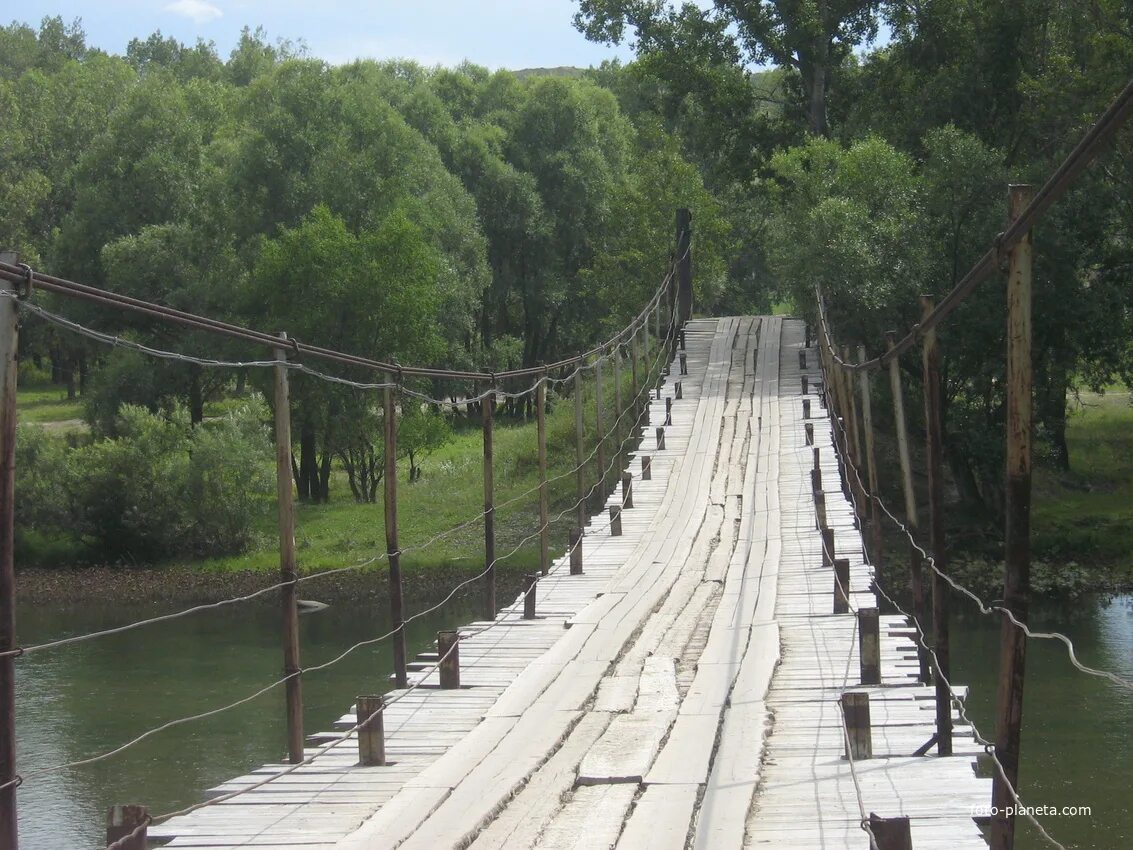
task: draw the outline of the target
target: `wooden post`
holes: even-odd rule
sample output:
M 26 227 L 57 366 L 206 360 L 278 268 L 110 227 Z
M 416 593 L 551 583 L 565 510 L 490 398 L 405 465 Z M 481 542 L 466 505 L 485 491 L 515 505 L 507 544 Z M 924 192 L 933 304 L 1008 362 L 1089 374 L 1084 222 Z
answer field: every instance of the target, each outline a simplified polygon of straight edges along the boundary
M 575 575 L 583 574 L 583 531 L 579 528 L 573 528 L 569 530 L 568 538 L 570 553 L 569 551 L 570 574 Z
M 404 626 L 404 605 L 398 534 L 396 463 L 397 456 L 397 437 L 396 406 L 393 387 L 386 387 L 383 394 L 384 436 L 385 440 L 384 477 L 384 515 L 389 574 L 389 583 L 391 622 L 394 629 L 392 646 L 396 687 L 403 688 L 408 686 L 406 659 L 406 638 Z M 392 381 L 394 376 L 387 376 L 387 381 Z
M 850 560 L 845 558 L 835 558 L 833 563 L 834 571 L 834 594 L 833 613 L 838 614 L 849 613 L 850 579 Z
M 827 515 L 825 495 L 820 487 L 814 487 L 815 481 L 812 473 L 812 485 L 815 504 L 816 520 L 816 527 L 820 532 L 824 529 L 828 529 L 827 522 Z
M 924 387 L 930 523 L 930 540 L 931 554 L 938 569 L 944 571 L 946 567 L 944 545 L 943 504 L 942 409 L 942 395 L 940 381 L 940 349 L 936 331 L 933 327 L 924 332 L 923 348 Z M 950 692 L 945 680 L 950 680 L 949 611 L 948 586 L 942 577 L 934 571 L 932 580 L 933 602 L 934 652 L 937 660 L 936 701 L 937 750 L 940 756 L 952 755 L 952 725 Z M 922 322 L 934 309 L 934 298 L 930 295 L 922 295 Z
M 688 376 L 687 360 L 687 356 L 685 352 L 681 352 L 679 356 L 680 376 Z
M 641 480 L 651 480 L 651 457 L 648 455 L 641 455 Z
M 847 401 L 846 416 L 849 439 L 849 460 L 852 466 L 846 470 L 850 476 L 849 484 L 852 492 L 858 528 L 864 530 L 868 508 L 864 485 L 861 479 L 865 472 L 864 468 L 861 427 L 858 418 L 858 405 L 852 372 L 846 369 L 843 373 Z M 851 362 L 849 350 L 845 345 L 842 349 L 842 359 L 847 363 Z
M 118 850 L 146 850 L 148 845 L 147 838 L 149 818 L 148 808 L 140 805 L 115 805 L 108 810 L 106 832 L 106 841 L 107 847 L 119 841 Z
M 656 431 L 657 450 L 660 451 L 665 449 L 665 429 L 661 426 L 657 426 Z
M 1011 251 L 1007 291 L 1006 521 L 1005 534 L 1004 605 L 1020 622 L 1027 622 L 1030 573 L 1031 446 L 1033 365 L 1032 358 L 1032 273 L 1033 233 L 1029 232 Z M 993 809 L 1002 813 L 992 818 L 992 850 L 1010 850 L 1014 847 L 1015 817 L 1004 814 L 1015 803 L 1008 786 L 1018 788 L 1019 761 L 1026 651 L 1026 635 L 1005 616 L 1002 620 L 1000 670 L 997 704 L 996 753 L 1006 775 L 1006 783 L 997 771 L 993 778 Z M 1033 198 L 1033 187 L 1026 185 L 1010 186 L 1010 215 L 1014 222 Z
M 622 500 L 622 506 L 625 510 L 634 508 L 632 494 L 632 473 L 628 472 L 624 472 L 621 476 Z
M 800 370 L 805 371 L 807 368 L 807 356 L 805 350 L 799 350 L 798 353 L 799 366 Z
M 621 357 L 621 348 L 620 344 L 613 349 L 614 399 L 614 423 L 612 429 L 612 435 L 614 439 L 614 451 L 616 457 L 622 453 L 623 447 L 621 437 L 621 420 L 624 412 L 622 392 Z
M 485 534 L 485 575 L 483 609 L 483 619 L 490 621 L 494 620 L 497 612 L 496 585 L 496 559 L 494 511 L 494 474 L 493 413 L 495 394 L 490 390 L 485 396 L 482 405 L 484 524 Z
M 870 537 L 869 550 L 870 563 L 880 572 L 882 561 L 882 532 L 881 515 L 878 504 L 879 484 L 873 427 L 870 371 L 862 369 L 859 373 L 862 413 L 862 426 L 864 438 L 867 473 L 870 491 L 868 500 L 869 506 Z M 858 345 L 858 363 L 864 363 L 867 359 L 865 345 Z
M 641 328 L 643 365 L 645 370 L 643 385 L 648 386 L 652 383 L 651 379 L 649 326 L 648 317 L 643 320 Z
M 604 500 L 606 495 L 605 484 L 606 459 L 605 454 L 605 432 L 603 410 L 603 388 L 602 369 L 605 352 L 600 352 L 595 361 L 595 395 L 596 409 L 595 414 L 597 449 L 596 457 L 597 463 L 597 482 L 598 500 Z
M 676 382 L 674 386 L 674 394 L 676 399 L 679 400 L 683 399 L 683 389 L 682 382 Z
M 665 397 L 665 425 L 668 426 L 672 425 L 672 397 Z
M 679 332 L 679 346 L 681 351 L 686 351 L 686 337 L 685 330 L 682 328 Z
M 901 817 L 883 818 L 871 812 L 869 818 L 869 825 L 877 846 L 877 850 L 912 850 L 910 819 L 906 816 Z
M 804 423 L 805 441 L 805 445 L 810 446 L 814 446 L 814 428 L 813 423 L 809 422 Z
M 585 439 L 583 413 L 583 392 L 582 371 L 580 367 L 575 374 L 574 385 L 574 415 L 575 437 L 576 473 L 576 521 L 579 528 L 584 528 L 586 524 L 587 510 L 586 498 L 587 492 L 585 477 L 585 460 L 584 443 Z
M 537 426 L 539 485 L 540 560 L 540 571 L 542 575 L 548 575 L 550 567 L 550 556 L 549 552 L 550 542 L 548 477 L 547 470 L 546 411 L 546 373 L 540 377 L 537 389 Z
M 802 404 L 803 416 L 804 420 L 809 420 L 811 416 L 811 403 L 809 398 L 802 399 Z
M 538 574 L 528 574 L 525 576 L 524 599 L 524 611 L 523 618 L 526 620 L 534 620 L 536 617 L 536 589 L 539 578 Z
M 801 376 L 801 391 L 803 395 L 807 395 L 809 392 L 809 377 L 805 374 Z
M 362 766 L 384 766 L 386 762 L 384 731 L 384 697 L 379 695 L 356 696 L 356 722 L 359 726 L 358 733 L 359 761 Z
M 686 208 L 679 208 L 676 214 L 676 228 L 677 232 L 676 249 L 678 305 L 678 326 L 683 326 L 692 316 L 692 259 L 691 255 L 692 217 L 691 212 Z
M 621 513 L 622 509 L 620 505 L 609 505 L 610 529 L 611 537 L 622 536 L 622 530 Z
M 880 631 L 879 612 L 876 607 L 858 609 L 858 629 L 860 664 L 860 679 L 862 685 L 881 685 L 880 658 Z
M 816 489 L 822 489 L 821 451 L 816 445 L 813 449 L 813 460 L 812 471 L 814 475 Z
M 654 335 L 660 352 L 664 352 L 664 341 L 661 335 L 661 305 L 659 300 L 653 310 L 654 320 Z
M 848 740 L 846 757 L 858 761 L 872 758 L 871 724 L 869 697 L 869 693 L 849 691 L 842 694 L 840 701 Z
M 638 334 L 635 328 L 631 336 L 630 345 L 631 354 L 630 358 L 631 366 L 631 402 L 633 413 L 632 427 L 636 428 L 639 423 L 640 387 L 638 369 L 639 355 Z
M 283 638 L 284 672 L 286 678 L 286 707 L 289 762 L 296 764 L 304 759 L 302 676 L 299 645 L 297 565 L 295 543 L 295 512 L 291 455 L 292 449 L 288 375 L 286 366 L 287 350 L 281 347 L 275 350 L 277 364 L 274 369 L 276 461 L 279 544 L 280 550 L 281 598 Z M 287 341 L 286 333 L 280 333 L 281 340 Z
M 0 301 L 0 437 L 0 652 L 9 652 L 17 648 L 16 621 L 16 586 L 14 560 L 15 440 L 17 417 L 18 343 L 18 310 L 16 300 L 4 296 Z M 15 656 L 3 655 L 0 659 L 0 785 L 7 785 L 0 793 L 0 850 L 18 850 L 17 812 L 17 785 L 13 784 L 16 778 L 15 703 Z M 14 252 L 0 252 L 0 261 L 13 264 L 19 260 Z
M 456 689 L 460 688 L 459 632 L 455 630 L 442 630 L 437 633 L 437 637 L 439 676 L 440 689 Z
M 825 567 L 833 567 L 834 563 L 834 532 L 832 528 L 825 527 L 820 529 L 820 535 L 822 542 L 822 565 Z
M 899 360 L 893 356 L 888 365 L 894 408 L 894 418 L 905 503 L 905 522 L 915 538 L 918 525 L 918 517 L 910 457 Z M 923 628 L 927 628 L 928 620 L 920 554 L 915 545 L 910 542 L 910 591 L 913 601 L 914 615 Z M 919 667 L 919 680 L 925 684 L 931 681 L 928 649 L 918 639 L 917 644 Z M 891 353 L 895 347 L 895 334 L 891 331 L 886 334 L 887 348 Z

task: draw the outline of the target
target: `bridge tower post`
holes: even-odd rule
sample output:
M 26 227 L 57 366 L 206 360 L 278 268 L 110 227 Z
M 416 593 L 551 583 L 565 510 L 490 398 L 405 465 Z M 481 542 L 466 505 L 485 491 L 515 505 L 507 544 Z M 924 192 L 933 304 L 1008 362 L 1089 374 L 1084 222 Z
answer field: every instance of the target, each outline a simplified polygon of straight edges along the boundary
M 679 208 L 676 213 L 676 243 L 677 317 L 676 325 L 679 329 L 691 318 L 693 303 L 692 280 L 692 214 L 688 208 Z
M 497 611 L 496 591 L 494 501 L 494 447 L 493 443 L 495 390 L 494 384 L 485 395 L 482 404 L 484 528 L 485 536 L 485 559 L 484 620 L 493 621 Z
M 536 393 L 536 406 L 539 482 L 540 562 L 540 573 L 548 576 L 550 568 L 550 554 L 549 501 L 547 463 L 546 428 L 546 391 L 547 375 L 545 369 L 539 380 Z
M 16 599 L 14 556 L 14 503 L 16 404 L 18 341 L 18 314 L 16 302 L 11 298 L 2 298 L 0 302 L 0 437 L 0 653 L 16 649 L 15 609 Z M 15 721 L 15 656 L 3 655 L 0 659 L 0 784 L 5 785 L 0 792 L 0 849 L 5 850 L 18 850 Z M 13 264 L 19 259 L 14 252 L 0 252 L 0 261 Z
M 870 496 L 869 500 L 869 528 L 870 562 L 878 573 L 881 569 L 882 555 L 882 530 L 880 512 L 878 507 L 879 485 L 873 427 L 870 371 L 862 369 L 859 374 L 862 412 L 862 421 Z M 864 363 L 867 359 L 865 345 L 858 345 L 858 363 Z
M 1033 236 L 1029 230 L 1011 251 L 1007 290 L 1006 524 L 1005 533 L 1004 605 L 1021 623 L 1027 620 L 1030 572 L 1031 449 L 1033 364 L 1032 357 L 1032 270 Z M 993 782 L 993 808 L 1002 813 L 1015 802 L 1010 789 L 1018 787 L 1020 737 L 1023 702 L 1026 638 L 1022 630 L 1004 616 L 1001 628 L 1001 653 L 996 726 L 996 752 L 1007 780 L 997 773 Z M 1015 817 L 1001 814 L 992 819 L 992 850 L 1011 850 L 1014 845 Z M 1010 188 L 1010 216 L 1014 222 L 1033 198 L 1033 186 L 1013 184 Z
M 384 459 L 384 516 L 389 578 L 391 625 L 395 629 L 392 640 L 395 681 L 397 688 L 404 688 L 408 685 L 406 660 L 406 640 L 404 626 L 404 604 L 398 532 L 396 464 L 397 456 L 397 401 L 394 387 L 388 385 L 383 391 Z M 395 376 L 391 374 L 386 376 L 387 383 L 393 383 Z
M 286 677 L 286 708 L 289 761 L 293 764 L 302 763 L 304 755 L 302 676 L 299 646 L 297 564 L 295 540 L 295 512 L 293 483 L 291 425 L 288 374 L 286 364 L 288 348 L 280 347 L 275 350 L 277 364 L 274 368 L 276 462 L 279 544 L 280 550 L 281 598 L 283 630 L 284 671 Z M 287 333 L 279 333 L 281 339 L 286 345 Z
M 943 514 L 942 401 L 942 393 L 940 377 L 941 352 L 935 327 L 930 327 L 923 335 L 923 359 L 927 462 L 930 520 L 930 544 L 932 561 L 940 572 L 934 571 L 932 581 L 934 653 L 936 657 L 936 731 L 938 755 L 952 756 L 952 727 L 950 690 L 947 682 L 950 678 L 949 587 L 940 573 L 946 569 Z M 933 312 L 936 300 L 930 295 L 921 295 L 922 322 Z

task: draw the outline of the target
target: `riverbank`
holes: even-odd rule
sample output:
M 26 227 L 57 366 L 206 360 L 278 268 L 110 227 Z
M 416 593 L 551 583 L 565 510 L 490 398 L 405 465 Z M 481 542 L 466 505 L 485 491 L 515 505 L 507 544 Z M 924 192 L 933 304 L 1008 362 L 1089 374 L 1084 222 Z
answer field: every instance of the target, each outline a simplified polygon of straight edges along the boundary
M 253 593 L 278 581 L 276 574 L 260 570 L 218 571 L 183 566 L 146 568 L 84 567 L 69 569 L 31 568 L 20 570 L 17 575 L 17 598 L 20 606 L 124 603 L 129 605 L 174 603 L 182 605 L 207 604 Z M 303 582 L 299 597 L 332 604 L 347 602 L 358 604 L 369 602 L 384 606 L 389 600 L 387 572 L 383 569 L 371 567 L 357 572 L 342 573 Z M 449 567 L 410 570 L 403 576 L 405 604 L 412 610 L 414 603 L 437 599 L 459 584 L 479 574 L 483 567 Z M 522 585 L 523 567 L 499 564 L 497 576 L 500 601 L 509 601 Z M 461 591 L 460 597 L 476 596 L 482 583 L 477 580 Z M 278 597 L 269 592 L 260 599 L 266 604 L 276 604 Z

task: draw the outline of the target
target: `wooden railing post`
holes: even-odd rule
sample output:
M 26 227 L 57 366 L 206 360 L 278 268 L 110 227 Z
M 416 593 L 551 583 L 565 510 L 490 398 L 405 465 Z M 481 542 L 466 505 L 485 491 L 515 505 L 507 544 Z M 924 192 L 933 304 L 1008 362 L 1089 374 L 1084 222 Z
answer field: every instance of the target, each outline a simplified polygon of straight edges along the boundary
M 846 418 L 849 447 L 848 459 L 850 466 L 847 470 L 850 475 L 849 485 L 852 493 L 858 529 L 864 532 L 867 514 L 867 508 L 864 485 L 861 479 L 864 469 L 861 428 L 858 418 L 857 394 L 853 385 L 853 373 L 847 369 L 842 372 L 845 385 L 845 393 L 847 401 Z M 841 350 L 842 360 L 847 363 L 852 362 L 848 347 L 843 346 Z
M 692 237 L 692 215 L 688 208 L 679 208 L 676 214 L 677 245 L 676 249 L 678 306 L 677 326 L 682 327 L 691 318 L 693 302 L 691 241 Z
M 621 362 L 622 356 L 621 344 L 617 343 L 613 350 L 614 401 L 614 423 L 611 430 L 612 431 L 615 459 L 622 454 L 623 448 L 621 436 L 622 426 L 622 418 L 624 411 L 623 403 Z
M 603 386 L 602 369 L 605 352 L 599 352 L 595 362 L 595 398 L 596 416 L 595 414 L 597 449 L 596 455 L 597 465 L 597 488 L 599 501 L 604 500 L 606 495 L 605 484 L 606 475 L 605 436 L 603 402 Z
M 639 353 L 638 336 L 636 328 L 632 333 L 630 342 L 631 350 L 631 403 L 632 411 L 631 428 L 635 430 L 639 423 L 640 405 L 640 388 L 638 368 Z
M 643 481 L 651 480 L 651 456 L 644 454 L 640 456 L 641 468 L 640 476 Z
M 147 837 L 149 818 L 148 808 L 140 805 L 117 805 L 108 809 L 106 831 L 106 843 L 108 847 L 119 841 L 118 850 L 146 850 L 148 843 Z
M 877 846 L 877 850 L 912 850 L 910 820 L 908 816 L 885 818 L 880 817 L 870 812 L 869 825 Z
M 621 476 L 622 508 L 626 509 L 631 509 L 634 507 L 632 495 L 632 483 L 633 477 L 631 472 L 624 472 Z
M 437 633 L 437 642 L 439 677 L 439 685 L 441 689 L 456 689 L 460 687 L 459 632 L 455 630 L 442 630 Z
M 16 621 L 16 585 L 14 561 L 14 523 L 15 445 L 17 414 L 18 344 L 18 312 L 15 300 L 4 296 L 0 301 L 0 437 L 0 652 L 7 653 L 17 648 Z M 0 785 L 6 785 L 0 792 L 0 850 L 18 850 L 15 722 L 15 656 L 5 654 L 0 659 Z M 0 261 L 13 264 L 18 260 L 17 254 L 10 252 L 0 252 Z
M 941 356 L 937 334 L 933 326 L 924 332 L 923 347 L 924 388 L 930 523 L 930 538 L 931 554 L 938 569 L 942 571 L 946 569 L 943 518 L 942 394 L 940 379 L 940 366 Z M 952 710 L 949 688 L 946 680 L 950 680 L 949 617 L 949 592 L 946 581 L 935 571 L 932 580 L 933 600 L 934 653 L 936 657 L 936 718 L 938 755 L 952 755 Z M 935 309 L 934 297 L 924 294 L 921 298 L 922 306 L 922 317 L 926 317 Z
M 1033 365 L 1032 356 L 1032 269 L 1033 235 L 1030 231 L 1011 251 L 1007 291 L 1006 511 L 1004 583 L 1004 606 L 1021 622 L 1027 621 L 1030 573 L 1031 446 Z M 1005 616 L 1002 620 L 1000 671 L 997 703 L 996 752 L 1006 778 L 994 773 L 992 806 L 1000 813 L 992 819 L 992 850 L 1013 850 L 1016 816 L 1006 814 L 1014 802 L 1010 787 L 1018 788 L 1020 745 L 1026 651 L 1026 635 Z M 1033 197 L 1033 187 L 1026 185 L 1010 186 L 1010 219 L 1017 219 Z
M 392 643 L 395 679 L 397 688 L 405 688 L 408 684 L 407 674 L 406 643 L 404 624 L 404 601 L 398 537 L 397 492 L 396 470 L 397 454 L 397 408 L 393 387 L 386 387 L 383 394 L 384 435 L 385 440 L 384 477 L 384 516 L 388 563 L 391 623 L 394 630 Z M 393 382 L 393 375 L 388 375 L 386 381 Z
M 547 464 L 546 419 L 546 385 L 547 377 L 545 373 L 540 378 L 536 391 L 539 482 L 540 561 L 540 571 L 542 575 L 548 575 L 550 568 L 550 553 L 549 502 Z
M 482 405 L 484 526 L 485 532 L 485 563 L 483 616 L 486 621 L 494 621 L 497 611 L 496 586 L 496 566 L 494 508 L 494 455 L 493 438 L 494 402 L 495 396 L 494 387 L 485 394 Z
M 536 617 L 536 590 L 539 576 L 535 574 L 527 574 L 525 577 L 524 594 L 524 611 L 523 618 L 526 620 L 534 620 Z
M 833 562 L 834 576 L 834 592 L 833 613 L 838 614 L 849 613 L 850 583 L 850 560 L 846 558 L 835 558 Z
M 857 609 L 860 664 L 860 680 L 863 685 L 879 685 L 881 681 L 880 660 L 880 627 L 879 610 L 875 607 Z
M 620 505 L 613 504 L 609 506 L 610 530 L 611 537 L 622 536 L 622 528 L 621 515 L 622 509 Z
M 299 647 L 297 565 L 295 542 L 295 511 L 291 454 L 292 448 L 288 372 L 286 365 L 287 349 L 280 347 L 275 351 L 277 364 L 274 368 L 275 420 L 278 520 L 280 554 L 281 598 L 283 638 L 284 672 L 286 678 L 286 711 L 289 761 L 294 764 L 302 762 L 304 755 L 302 676 Z M 285 344 L 288 336 L 281 332 L 280 337 Z
M 833 567 L 834 563 L 834 530 L 828 527 L 820 528 L 820 536 L 822 543 L 822 565 L 825 567 Z
M 568 534 L 569 556 L 569 570 L 571 575 L 579 575 L 583 573 L 583 531 L 579 528 L 571 528 Z
M 847 757 L 857 761 L 872 758 L 871 722 L 869 693 L 849 691 L 842 694 L 840 701 L 847 735 Z
M 578 528 L 584 529 L 586 524 L 587 510 L 586 498 L 587 492 L 585 477 L 584 447 L 585 437 L 583 414 L 583 384 L 581 363 L 575 374 L 573 393 L 574 399 L 575 450 L 576 464 L 576 523 Z
M 364 766 L 384 766 L 386 762 L 384 731 L 384 697 L 379 695 L 356 696 L 356 722 L 359 726 L 358 733 L 359 763 Z
M 864 434 L 865 453 L 870 494 L 868 499 L 869 505 L 870 540 L 869 547 L 870 562 L 878 572 L 882 568 L 882 534 L 881 513 L 879 509 L 879 484 L 873 427 L 870 371 L 862 369 L 859 374 L 862 412 L 862 427 Z M 858 345 L 858 363 L 864 363 L 867 359 L 865 345 Z
M 894 408 L 894 418 L 905 505 L 905 522 L 914 537 L 919 524 L 908 442 L 908 437 L 899 360 L 893 356 L 888 365 Z M 928 623 L 921 556 L 912 540 L 909 547 L 910 591 L 913 601 L 913 614 L 923 629 Z M 920 682 L 931 682 L 928 650 L 918 638 L 917 643 Z M 895 349 L 895 334 L 889 331 L 886 335 L 888 352 Z

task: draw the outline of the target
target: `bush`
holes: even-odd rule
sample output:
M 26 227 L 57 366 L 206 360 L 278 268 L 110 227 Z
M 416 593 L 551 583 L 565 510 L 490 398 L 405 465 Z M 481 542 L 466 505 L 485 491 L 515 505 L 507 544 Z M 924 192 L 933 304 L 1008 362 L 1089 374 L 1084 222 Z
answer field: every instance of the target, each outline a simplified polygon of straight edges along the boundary
M 270 446 L 264 422 L 268 414 L 262 400 L 254 399 L 220 419 L 192 429 L 185 409 L 175 408 L 169 416 L 155 415 L 140 407 L 124 404 L 113 427 L 117 437 L 69 449 L 38 429 L 21 429 L 18 442 L 17 483 L 20 525 L 43 533 L 77 537 L 87 544 L 96 558 L 115 561 L 155 561 L 179 556 L 206 557 L 243 552 L 253 540 L 255 520 L 272 488 Z

